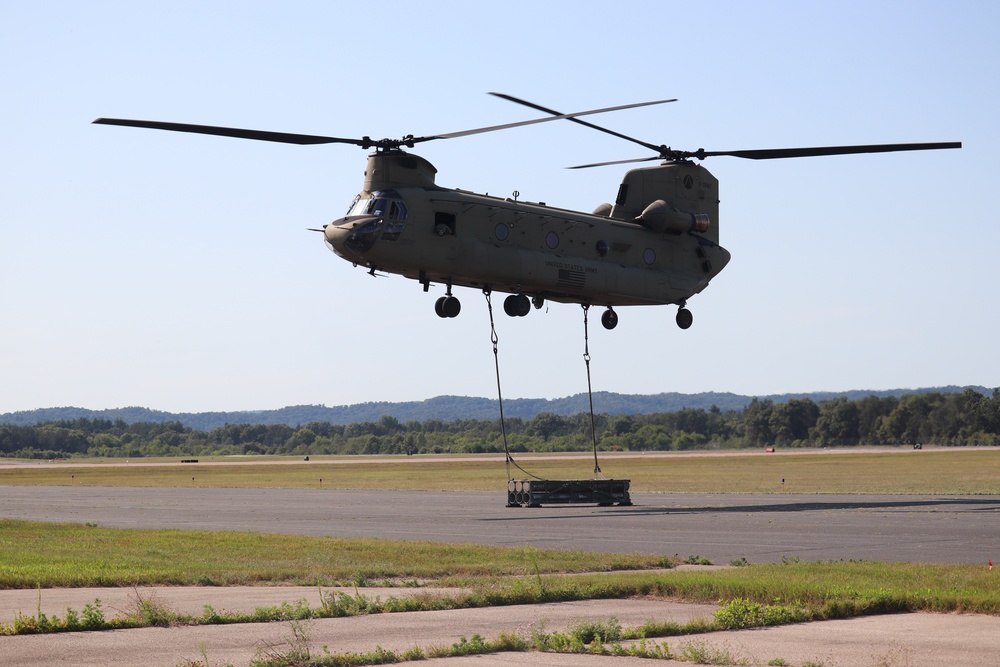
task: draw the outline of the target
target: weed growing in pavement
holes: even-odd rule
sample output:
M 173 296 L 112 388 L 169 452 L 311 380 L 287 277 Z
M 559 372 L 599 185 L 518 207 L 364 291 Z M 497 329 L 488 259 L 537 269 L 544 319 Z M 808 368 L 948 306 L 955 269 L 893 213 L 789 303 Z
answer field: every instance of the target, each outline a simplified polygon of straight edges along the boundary
M 716 665 L 723 666 L 748 664 L 748 660 L 735 657 L 729 650 L 710 647 L 704 641 L 686 642 L 678 655 L 677 659 L 702 665 Z
M 35 616 L 25 616 L 19 612 L 15 613 L 14 623 L 7 625 L 0 624 L 0 635 L 33 634 L 56 632 L 69 632 L 85 630 L 96 630 L 107 629 L 108 625 L 105 619 L 100 599 L 95 599 L 93 603 L 87 603 L 83 609 L 82 616 L 72 608 L 67 608 L 64 617 L 60 619 L 57 615 L 49 616 L 43 613 L 41 609 L 41 601 L 42 591 L 39 586 L 38 593 L 38 604 Z
M 702 556 L 698 555 L 689 555 L 683 562 L 684 564 L 699 565 L 712 565 L 711 560 Z
M 811 620 L 809 612 L 805 608 L 776 604 L 763 604 L 742 598 L 737 598 L 726 603 L 721 603 L 719 608 L 714 615 L 715 624 L 719 629 L 730 630 L 788 624 Z
M 585 644 L 589 644 L 595 640 L 603 643 L 616 642 L 620 640 L 622 636 L 622 628 L 617 619 L 613 617 L 605 621 L 590 621 L 581 623 L 577 625 L 570 630 L 570 634 Z

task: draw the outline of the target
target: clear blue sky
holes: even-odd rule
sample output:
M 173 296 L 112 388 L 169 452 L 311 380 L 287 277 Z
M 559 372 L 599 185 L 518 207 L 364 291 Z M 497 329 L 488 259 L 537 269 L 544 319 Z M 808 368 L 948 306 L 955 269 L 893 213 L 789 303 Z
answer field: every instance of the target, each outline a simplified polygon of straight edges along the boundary
M 154 119 L 339 136 L 431 134 L 526 119 L 535 112 L 486 95 L 494 89 L 559 109 L 578 110 L 674 96 L 679 103 L 607 114 L 598 122 L 650 142 L 713 150 L 891 142 L 964 141 L 963 150 L 757 162 L 720 157 L 705 163 L 721 181 L 721 238 L 734 260 L 706 291 L 689 302 L 695 326 L 679 331 L 672 307 L 620 309 L 619 328 L 607 333 L 592 316 L 590 347 L 594 389 L 630 393 L 729 391 L 747 394 L 1000 383 L 998 220 L 1000 5 L 994 2 L 520 2 L 20 2 L 0 0 L 0 56 L 4 101 L 0 108 L 0 412 L 69 405 L 98 409 L 135 405 L 175 411 L 263 409 L 292 405 L 418 400 L 444 394 L 494 397 L 497 389 L 483 294 L 463 289 L 461 317 L 443 321 L 432 312 L 440 287 L 425 295 L 417 283 L 397 277 L 373 278 L 330 253 L 312 228 L 341 216 L 361 186 L 366 152 L 346 145 L 304 147 L 89 124 L 98 116 Z M 437 165 L 439 184 L 586 210 L 614 198 L 624 167 L 564 170 L 574 164 L 645 156 L 639 147 L 570 123 L 552 123 L 422 145 L 416 152 Z M 497 319 L 505 396 L 554 398 L 586 391 L 581 308 L 555 303 L 522 319 Z

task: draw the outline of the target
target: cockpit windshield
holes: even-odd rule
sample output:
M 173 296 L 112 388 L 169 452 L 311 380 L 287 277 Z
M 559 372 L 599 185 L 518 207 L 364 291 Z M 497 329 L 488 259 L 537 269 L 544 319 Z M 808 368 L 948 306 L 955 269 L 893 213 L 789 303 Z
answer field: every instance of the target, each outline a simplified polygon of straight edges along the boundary
M 390 220 L 403 221 L 406 217 L 406 205 L 395 191 L 377 191 L 369 198 L 363 198 L 359 195 L 347 213 L 347 217 L 366 215 L 381 217 Z

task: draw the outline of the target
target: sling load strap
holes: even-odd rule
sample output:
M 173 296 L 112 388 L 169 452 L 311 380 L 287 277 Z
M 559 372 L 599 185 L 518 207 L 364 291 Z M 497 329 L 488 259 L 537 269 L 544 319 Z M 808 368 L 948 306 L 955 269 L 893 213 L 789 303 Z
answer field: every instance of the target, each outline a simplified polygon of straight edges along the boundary
M 508 481 L 514 479 L 511 475 L 510 469 L 512 465 L 525 474 L 536 479 L 540 478 L 526 471 L 515 462 L 509 451 L 503 408 L 503 403 L 501 387 L 498 350 L 498 336 L 496 332 L 491 299 L 491 291 L 489 287 L 485 287 L 483 291 L 486 298 L 490 320 L 491 328 L 491 338 L 495 360 L 500 418 L 501 431 L 505 455 L 507 477 Z
M 587 376 L 591 429 L 593 443 L 594 465 L 594 479 L 601 479 L 603 476 L 598 461 L 596 432 L 591 379 L 590 364 L 588 322 L 589 304 L 582 304 L 584 315 L 584 335 L 585 345 L 584 358 L 586 366 Z

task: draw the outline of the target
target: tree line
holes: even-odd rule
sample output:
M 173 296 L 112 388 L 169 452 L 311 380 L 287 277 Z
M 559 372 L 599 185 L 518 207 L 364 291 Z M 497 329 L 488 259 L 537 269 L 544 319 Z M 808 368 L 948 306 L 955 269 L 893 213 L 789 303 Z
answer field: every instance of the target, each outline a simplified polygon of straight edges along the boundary
M 807 398 L 777 403 L 767 399 L 755 399 L 742 410 L 686 408 L 671 412 L 640 415 L 595 415 L 597 448 L 604 451 L 688 450 L 714 448 L 840 446 L 913 444 L 968 445 L 1000 445 L 1000 388 L 988 396 L 970 388 L 960 393 L 924 393 L 890 397 L 870 396 L 856 400 L 840 398 L 816 402 Z M 80 418 L 45 422 L 32 426 L 0 425 L 0 456 L 22 458 L 193 456 L 259 455 L 347 455 L 503 452 L 504 440 L 498 419 L 434 420 L 401 422 L 394 417 L 384 416 L 377 420 L 343 425 L 315 421 L 294 427 L 283 424 L 230 424 L 207 431 L 188 427 L 176 421 L 128 423 L 122 420 Z M 580 451 L 594 447 L 589 413 L 566 416 L 545 412 L 528 419 L 514 417 L 504 420 L 508 448 L 513 452 Z

